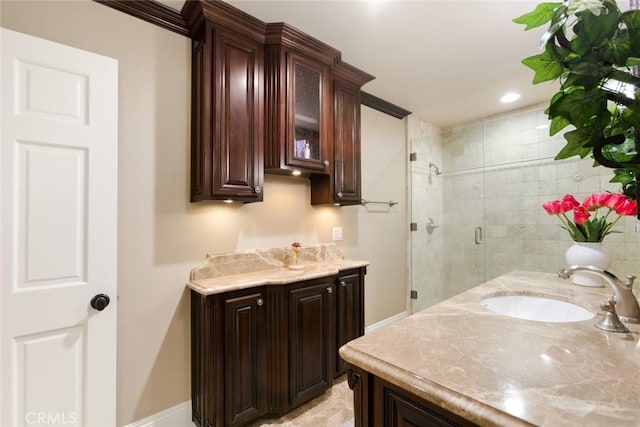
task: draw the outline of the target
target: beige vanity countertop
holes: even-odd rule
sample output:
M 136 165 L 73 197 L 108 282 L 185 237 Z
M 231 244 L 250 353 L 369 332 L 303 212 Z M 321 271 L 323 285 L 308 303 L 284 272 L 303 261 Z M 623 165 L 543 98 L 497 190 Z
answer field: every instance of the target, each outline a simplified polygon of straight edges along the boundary
M 209 295 L 264 285 L 280 285 L 314 279 L 338 274 L 340 271 L 367 266 L 370 262 L 357 260 L 339 259 L 326 262 L 308 263 L 304 265 L 302 269 L 296 270 L 289 269 L 286 267 L 279 267 L 258 271 L 225 275 L 209 278 L 204 278 L 190 281 L 186 284 L 189 288 L 203 295 Z
M 599 314 L 599 304 L 612 293 L 610 288 L 587 288 L 573 285 L 553 274 L 515 271 L 490 281 L 436 305 L 348 343 L 339 350 L 346 361 L 406 390 L 483 426 L 539 425 L 544 426 L 640 426 L 640 325 L 628 325 L 631 333 L 607 333 L 592 326 L 598 318 L 572 323 L 552 323 L 521 320 L 496 314 L 481 306 L 480 301 L 487 296 L 503 294 L 518 294 L 547 295 L 575 303 Z

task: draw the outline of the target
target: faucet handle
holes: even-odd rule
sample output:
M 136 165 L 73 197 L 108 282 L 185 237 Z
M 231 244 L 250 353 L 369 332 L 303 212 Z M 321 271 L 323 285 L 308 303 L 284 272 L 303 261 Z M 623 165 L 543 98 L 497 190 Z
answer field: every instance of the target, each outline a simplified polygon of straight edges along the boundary
M 630 275 L 628 276 L 627 277 L 627 281 L 625 284 L 625 285 L 631 292 L 633 289 L 633 285 L 636 278 L 636 276 L 634 275 Z
M 600 305 L 600 309 L 603 311 L 611 313 L 615 313 L 615 307 L 616 303 L 615 296 L 613 296 L 609 298 L 604 300 L 602 304 Z
M 627 333 L 629 330 L 620 320 L 615 310 L 616 301 L 614 296 L 610 298 L 605 300 L 600 307 L 604 312 L 602 319 L 596 322 L 594 326 L 602 330 L 609 332 Z

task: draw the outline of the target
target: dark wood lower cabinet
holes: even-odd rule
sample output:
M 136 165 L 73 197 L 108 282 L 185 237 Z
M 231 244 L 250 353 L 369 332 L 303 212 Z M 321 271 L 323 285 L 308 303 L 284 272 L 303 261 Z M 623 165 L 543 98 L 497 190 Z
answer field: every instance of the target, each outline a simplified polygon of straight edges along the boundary
M 266 385 L 266 310 L 262 293 L 256 292 L 224 300 L 225 348 L 224 365 L 226 408 L 225 406 L 226 421 L 225 425 L 232 426 L 242 425 L 263 416 L 267 412 Z
M 334 339 L 335 333 L 334 284 L 330 281 L 309 286 L 297 285 L 289 289 L 289 358 L 290 362 L 289 371 L 289 379 L 290 403 L 292 407 L 298 406 L 314 397 L 332 385 L 333 381 L 333 360 L 335 349 Z
M 279 416 L 321 394 L 333 385 L 334 377 L 344 369 L 337 350 L 340 346 L 363 333 L 363 286 L 366 267 L 343 271 L 338 275 L 284 285 L 269 285 L 205 296 L 193 291 L 191 295 L 192 399 L 192 419 L 198 427 L 224 426 L 245 426 L 265 416 Z
M 359 269 L 341 273 L 336 280 L 336 311 L 337 315 L 336 322 L 336 349 L 350 341 L 360 336 L 364 335 L 364 291 L 363 287 L 364 281 L 364 271 Z M 335 367 L 334 378 L 346 373 L 346 364 L 336 351 L 334 365 Z
M 352 366 L 348 366 L 348 383 L 354 394 L 354 405 L 355 427 L 367 427 L 371 426 L 382 427 L 477 427 L 477 425 L 467 420 L 392 384 L 372 374 Z

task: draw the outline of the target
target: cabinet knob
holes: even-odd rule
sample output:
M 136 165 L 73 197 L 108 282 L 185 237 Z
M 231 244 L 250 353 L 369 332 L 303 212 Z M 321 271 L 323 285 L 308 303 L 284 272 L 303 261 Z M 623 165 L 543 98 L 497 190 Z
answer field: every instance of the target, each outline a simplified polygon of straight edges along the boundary
M 324 160 L 323 162 L 324 166 L 329 166 L 330 162 L 328 160 Z
M 342 198 L 343 197 L 343 193 L 342 192 L 338 192 L 336 196 L 339 198 Z
M 346 287 L 347 285 L 345 281 L 340 281 L 341 288 L 342 287 Z
M 256 186 L 254 189 L 254 192 L 258 194 L 260 194 L 262 190 L 260 186 Z
M 256 303 L 257 303 L 258 306 L 263 306 L 264 302 L 262 298 L 259 298 Z
M 332 294 L 333 290 L 331 287 L 327 287 L 326 289 L 328 294 Z

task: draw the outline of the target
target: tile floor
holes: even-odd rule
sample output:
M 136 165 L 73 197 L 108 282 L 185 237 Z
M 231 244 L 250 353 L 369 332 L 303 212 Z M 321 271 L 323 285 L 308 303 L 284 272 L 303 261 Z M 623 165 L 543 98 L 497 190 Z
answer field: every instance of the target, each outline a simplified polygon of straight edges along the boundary
M 277 419 L 265 419 L 252 424 L 252 427 L 275 426 L 298 427 L 312 426 L 316 427 L 320 426 L 325 427 L 351 427 L 354 425 L 353 412 L 353 398 L 352 391 L 348 388 L 346 374 L 336 380 L 333 387 L 320 396 Z

